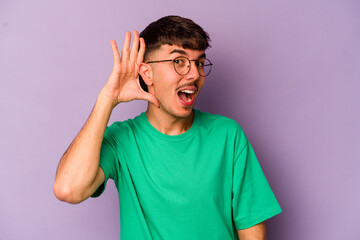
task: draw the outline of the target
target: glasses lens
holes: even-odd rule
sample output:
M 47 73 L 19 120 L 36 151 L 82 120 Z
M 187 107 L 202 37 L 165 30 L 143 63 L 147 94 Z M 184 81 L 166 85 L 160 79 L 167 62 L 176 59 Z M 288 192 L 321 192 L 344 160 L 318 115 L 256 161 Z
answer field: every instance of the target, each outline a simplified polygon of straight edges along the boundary
M 178 57 L 173 60 L 174 64 L 174 67 L 177 73 L 181 75 L 185 75 L 190 71 L 191 63 L 189 59 L 181 56 L 182 57 Z M 199 75 L 204 77 L 210 74 L 212 68 L 212 64 L 209 59 L 203 58 L 196 61 L 195 62 L 196 65 L 199 73 Z
M 175 69 L 177 73 L 181 75 L 185 75 L 189 72 L 190 66 L 190 60 L 185 57 L 178 57 L 173 60 Z
M 198 62 L 197 69 L 198 67 L 199 75 L 200 75 L 204 77 L 210 74 L 212 68 L 212 64 L 209 59 L 204 58 L 202 60 L 201 58 Z

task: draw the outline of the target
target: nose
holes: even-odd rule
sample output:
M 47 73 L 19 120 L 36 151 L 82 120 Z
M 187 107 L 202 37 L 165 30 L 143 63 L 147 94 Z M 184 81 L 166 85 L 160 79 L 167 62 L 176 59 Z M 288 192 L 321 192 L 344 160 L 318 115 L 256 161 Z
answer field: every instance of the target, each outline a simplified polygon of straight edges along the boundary
M 198 79 L 200 76 L 198 69 L 196 65 L 196 62 L 194 61 L 190 61 L 190 71 L 185 75 L 189 80 Z

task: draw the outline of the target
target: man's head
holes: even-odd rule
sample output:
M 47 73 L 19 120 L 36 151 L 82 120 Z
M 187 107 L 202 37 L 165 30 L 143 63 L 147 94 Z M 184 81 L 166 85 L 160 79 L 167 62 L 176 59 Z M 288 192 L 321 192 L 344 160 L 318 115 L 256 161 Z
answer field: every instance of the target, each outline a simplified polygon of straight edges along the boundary
M 146 48 L 143 62 L 147 62 L 155 51 L 160 49 L 161 45 L 176 45 L 185 49 L 205 51 L 209 46 L 210 39 L 208 34 L 198 25 L 189 19 L 178 16 L 166 16 L 150 24 L 140 33 L 140 37 L 141 37 L 145 40 Z M 143 80 L 140 75 L 140 84 L 142 88 L 146 91 L 148 91 L 147 86 Z

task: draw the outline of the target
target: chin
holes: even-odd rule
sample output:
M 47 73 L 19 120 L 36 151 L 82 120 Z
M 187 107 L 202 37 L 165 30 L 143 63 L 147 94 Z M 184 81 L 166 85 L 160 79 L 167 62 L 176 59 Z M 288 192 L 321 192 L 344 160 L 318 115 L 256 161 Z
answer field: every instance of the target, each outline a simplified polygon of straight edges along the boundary
M 176 118 L 189 118 L 191 115 L 193 111 L 193 107 L 185 107 L 187 108 L 173 109 L 168 109 L 164 108 L 165 111 L 170 115 L 171 115 Z
M 188 106 L 190 107 L 182 108 L 177 112 L 178 114 L 176 115 L 180 118 L 187 118 L 191 116 L 193 111 L 193 106 Z

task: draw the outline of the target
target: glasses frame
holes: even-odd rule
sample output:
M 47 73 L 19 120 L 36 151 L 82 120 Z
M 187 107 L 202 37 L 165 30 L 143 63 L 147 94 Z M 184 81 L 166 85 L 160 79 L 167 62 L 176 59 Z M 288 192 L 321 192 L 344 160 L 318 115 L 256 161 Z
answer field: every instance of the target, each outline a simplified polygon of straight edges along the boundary
M 180 56 L 173 59 L 165 60 L 151 61 L 145 62 L 148 63 L 154 63 L 169 62 L 173 62 L 173 66 L 176 73 L 182 76 L 184 76 L 190 72 L 191 68 L 191 61 L 195 62 L 195 64 L 197 67 L 198 72 L 200 76 L 204 77 L 208 76 L 211 72 L 213 64 L 210 60 L 206 58 L 201 58 L 206 60 L 210 63 L 209 64 L 205 64 L 204 67 L 206 66 L 210 66 L 210 68 L 209 72 L 205 75 L 204 76 L 200 74 L 200 72 L 198 68 L 199 64 L 199 60 L 191 60 L 188 58 L 184 56 Z M 189 64 L 190 67 L 189 67 L 187 72 L 185 74 L 181 74 L 177 71 L 175 66 L 176 62 L 175 61 L 180 58 L 184 58 L 188 60 Z

